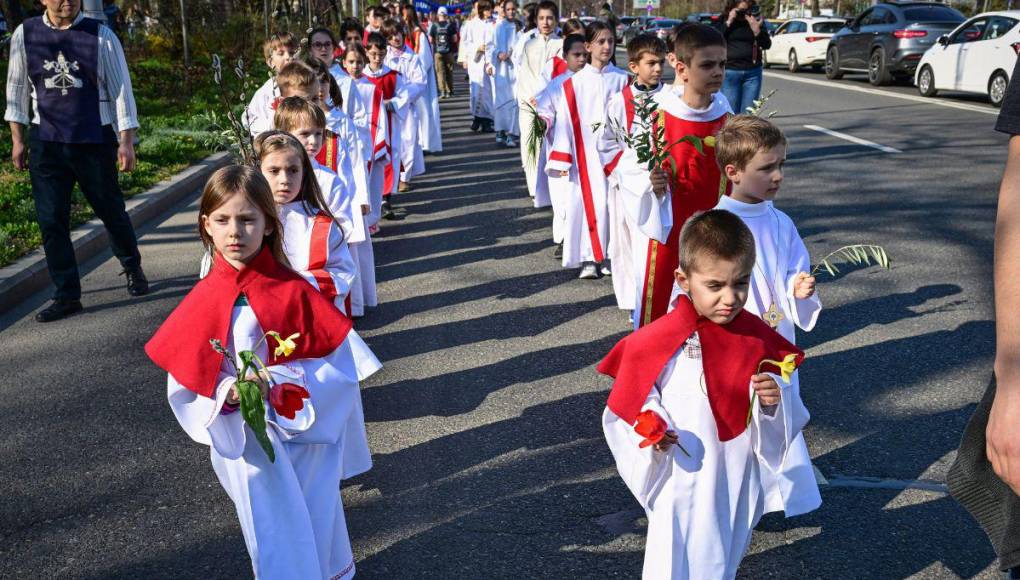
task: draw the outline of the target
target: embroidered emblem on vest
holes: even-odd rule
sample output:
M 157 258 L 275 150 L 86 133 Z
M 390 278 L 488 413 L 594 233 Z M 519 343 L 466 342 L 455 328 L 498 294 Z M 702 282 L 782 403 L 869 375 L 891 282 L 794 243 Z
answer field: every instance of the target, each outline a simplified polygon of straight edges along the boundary
M 44 84 L 47 89 L 61 89 L 61 95 L 66 96 L 69 88 L 80 88 L 84 85 L 82 80 L 72 75 L 70 71 L 78 71 L 80 67 L 77 61 L 68 62 L 61 51 L 58 52 L 56 61 L 44 61 L 43 68 L 46 70 L 56 72 L 54 76 L 44 79 Z

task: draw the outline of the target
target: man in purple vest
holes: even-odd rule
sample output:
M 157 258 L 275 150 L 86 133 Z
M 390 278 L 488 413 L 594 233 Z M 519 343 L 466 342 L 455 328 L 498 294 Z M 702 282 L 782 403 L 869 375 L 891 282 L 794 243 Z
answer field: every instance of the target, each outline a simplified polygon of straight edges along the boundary
M 148 293 L 148 282 L 142 270 L 137 241 L 118 183 L 118 170 L 131 171 L 136 163 L 133 142 L 138 123 L 128 70 L 121 44 L 109 28 L 81 14 L 81 0 L 42 0 L 46 13 L 24 21 L 11 36 L 5 119 L 12 129 L 12 161 L 18 170 L 28 169 L 50 277 L 55 286 L 53 303 L 35 316 L 39 322 L 51 322 L 82 310 L 80 279 L 70 234 L 71 192 L 75 182 L 108 231 L 114 256 L 121 262 L 130 295 L 139 296 Z

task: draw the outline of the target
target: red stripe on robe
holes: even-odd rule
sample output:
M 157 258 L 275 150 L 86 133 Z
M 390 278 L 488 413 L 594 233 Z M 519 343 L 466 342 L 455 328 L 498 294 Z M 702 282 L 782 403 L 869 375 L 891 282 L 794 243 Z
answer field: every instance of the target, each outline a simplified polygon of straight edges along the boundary
M 582 132 L 581 121 L 571 78 L 563 84 L 564 94 L 566 99 L 571 120 L 575 152 L 582 195 L 582 201 L 595 262 L 602 262 L 605 258 L 601 242 L 599 238 L 597 219 L 589 176 Z
M 331 230 L 335 223 L 329 216 L 323 213 L 318 213 L 314 219 L 309 250 L 309 262 L 308 269 L 316 280 L 321 294 L 332 300 L 338 296 L 338 291 L 330 274 L 324 269 L 329 255 L 329 238 Z
M 395 96 L 395 92 L 398 72 L 390 69 L 386 74 L 376 77 L 368 76 L 364 77 L 375 85 L 377 93 L 381 95 L 380 100 L 390 100 Z M 388 198 L 393 191 L 394 179 L 393 163 L 392 160 L 384 166 L 384 173 L 383 196 Z M 392 145 L 394 134 L 394 127 L 392 111 L 387 110 L 387 129 L 388 133 L 387 144 L 388 153 L 392 156 Z

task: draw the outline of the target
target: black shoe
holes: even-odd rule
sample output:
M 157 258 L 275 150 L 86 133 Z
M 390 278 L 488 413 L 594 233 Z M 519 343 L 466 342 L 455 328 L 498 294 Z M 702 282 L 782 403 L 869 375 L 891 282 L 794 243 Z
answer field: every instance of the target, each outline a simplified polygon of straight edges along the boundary
M 37 322 L 50 322 L 62 319 L 81 311 L 83 308 L 81 302 L 77 300 L 54 300 L 50 306 L 36 314 L 35 318 Z
M 494 133 L 495 131 L 494 126 L 494 122 L 491 120 L 483 119 L 481 125 L 481 133 Z
M 476 132 L 480 130 L 482 125 L 481 121 L 479 117 L 474 117 L 473 120 L 471 127 L 470 126 L 471 131 Z
M 382 219 L 391 220 L 396 217 L 393 211 L 391 203 L 388 201 L 383 201 L 382 206 Z
M 557 259 L 561 259 L 563 255 L 563 247 L 562 243 L 558 244 L 557 244 L 554 250 L 554 258 Z
M 141 296 L 149 293 L 149 286 L 148 281 L 141 267 L 131 269 L 124 269 L 121 274 L 127 276 L 127 285 L 128 291 L 131 296 Z

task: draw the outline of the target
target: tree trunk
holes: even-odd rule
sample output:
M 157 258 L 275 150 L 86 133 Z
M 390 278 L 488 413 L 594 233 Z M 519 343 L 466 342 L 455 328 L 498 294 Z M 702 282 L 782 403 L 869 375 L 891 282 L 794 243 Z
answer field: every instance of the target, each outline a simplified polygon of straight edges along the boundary
M 812 17 L 818 17 L 820 14 L 820 0 L 812 0 L 811 5 Z

